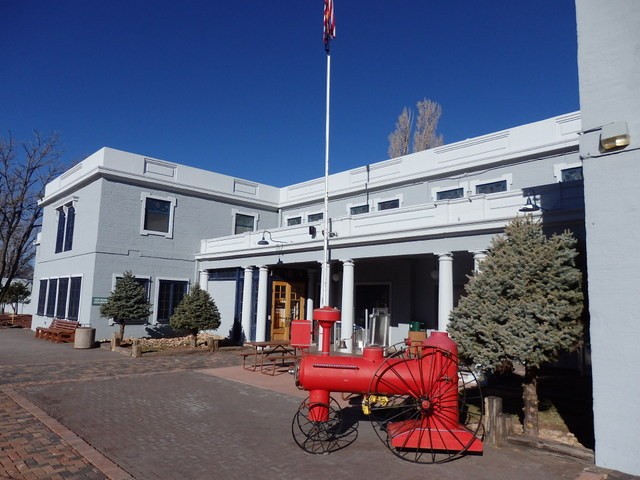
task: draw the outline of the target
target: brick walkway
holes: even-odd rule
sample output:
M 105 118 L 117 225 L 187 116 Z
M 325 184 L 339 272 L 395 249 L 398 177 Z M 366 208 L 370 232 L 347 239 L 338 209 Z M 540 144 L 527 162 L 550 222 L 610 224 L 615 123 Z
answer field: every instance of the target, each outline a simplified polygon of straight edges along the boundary
M 416 465 L 398 459 L 385 448 L 366 422 L 361 422 L 357 440 L 349 447 L 329 455 L 308 455 L 298 448 L 291 438 L 291 423 L 301 399 L 285 376 L 271 377 L 234 368 L 241 359 L 233 352 L 150 356 L 134 359 L 103 350 L 76 350 L 70 345 L 57 345 L 34 339 L 31 332 L 0 328 L 0 478 L 21 479 L 145 479 L 279 478 L 312 480 L 397 477 L 415 479 L 431 476 L 442 479 L 596 479 L 603 478 L 600 473 L 570 459 L 516 447 L 486 450 L 483 456 L 471 456 L 443 465 Z

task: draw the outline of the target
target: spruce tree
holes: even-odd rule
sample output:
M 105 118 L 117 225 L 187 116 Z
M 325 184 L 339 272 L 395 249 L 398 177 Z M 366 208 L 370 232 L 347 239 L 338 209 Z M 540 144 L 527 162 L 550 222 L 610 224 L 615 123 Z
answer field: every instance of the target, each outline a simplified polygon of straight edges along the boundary
M 548 238 L 544 235 L 540 222 L 532 220 L 531 216 L 516 218 L 508 224 L 503 235 L 494 238 L 489 251 L 478 272 L 473 275 L 465 287 L 466 295 L 461 298 L 457 307 L 452 311 L 448 330 L 452 338 L 459 345 L 461 357 L 489 372 L 504 372 L 512 370 L 514 365 L 524 365 L 525 373 L 523 381 L 524 434 L 538 436 L 538 411 L 537 378 L 541 367 L 557 360 L 562 353 L 576 350 L 582 338 L 583 326 L 581 319 L 583 300 L 580 271 L 575 265 L 576 239 L 568 232 Z
M 126 271 L 121 278 L 117 278 L 114 290 L 108 298 L 105 304 L 101 305 L 100 310 L 101 316 L 113 318 L 120 326 L 119 334 L 121 341 L 124 337 L 125 325 L 127 321 L 137 320 L 151 315 L 151 306 L 147 299 L 144 286 L 137 282 L 132 272 Z
M 217 329 L 221 323 L 219 311 L 215 303 L 207 291 L 200 288 L 199 284 L 195 284 L 189 293 L 186 294 L 176 309 L 170 320 L 170 326 L 175 329 L 187 331 L 191 337 L 191 345 L 196 346 L 197 333 L 201 330 Z

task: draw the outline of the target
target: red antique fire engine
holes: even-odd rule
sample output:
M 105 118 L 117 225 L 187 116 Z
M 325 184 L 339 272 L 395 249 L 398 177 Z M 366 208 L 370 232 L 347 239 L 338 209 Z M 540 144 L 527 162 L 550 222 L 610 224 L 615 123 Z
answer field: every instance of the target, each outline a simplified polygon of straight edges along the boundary
M 441 463 L 457 458 L 465 453 L 482 453 L 482 398 L 473 374 L 459 369 L 456 344 L 444 332 L 434 332 L 420 345 L 407 344 L 393 352 L 374 346 L 365 347 L 362 356 L 330 355 L 330 329 L 340 318 L 340 311 L 329 306 L 314 310 L 314 319 L 320 324 L 322 343 L 317 354 L 304 356 L 297 364 L 294 370 L 296 386 L 309 392 L 293 419 L 292 432 L 296 443 L 308 453 L 327 453 L 341 449 L 353 442 L 357 436 L 357 419 L 359 415 L 354 408 L 341 409 L 337 401 L 330 396 L 331 392 L 342 392 L 343 401 L 350 399 L 345 394 L 357 395 L 361 400 L 361 411 L 370 418 L 378 436 L 391 451 L 402 459 L 419 463 Z M 292 346 L 304 349 L 309 347 L 311 342 L 310 321 L 300 320 L 292 322 Z

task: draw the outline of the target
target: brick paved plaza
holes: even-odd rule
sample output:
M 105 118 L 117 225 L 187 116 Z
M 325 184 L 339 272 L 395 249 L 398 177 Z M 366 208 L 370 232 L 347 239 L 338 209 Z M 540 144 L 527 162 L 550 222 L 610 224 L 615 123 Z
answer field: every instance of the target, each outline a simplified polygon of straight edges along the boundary
M 21 479 L 246 479 L 279 478 L 312 480 L 369 478 L 374 479 L 400 478 L 477 479 L 599 479 L 604 477 L 594 469 L 569 458 L 520 447 L 486 448 L 483 456 L 471 456 L 443 465 L 416 465 L 398 459 L 382 444 L 366 421 L 360 423 L 357 440 L 349 447 L 329 455 L 309 455 L 298 448 L 291 437 L 291 422 L 304 393 L 295 389 L 292 378 L 285 374 L 274 377 L 241 370 L 239 356 L 234 351 L 221 351 L 214 354 L 204 351 L 167 355 L 147 355 L 134 359 L 102 349 L 79 350 L 68 344 L 55 344 L 33 338 L 33 332 L 19 329 L 0 329 L 0 478 Z

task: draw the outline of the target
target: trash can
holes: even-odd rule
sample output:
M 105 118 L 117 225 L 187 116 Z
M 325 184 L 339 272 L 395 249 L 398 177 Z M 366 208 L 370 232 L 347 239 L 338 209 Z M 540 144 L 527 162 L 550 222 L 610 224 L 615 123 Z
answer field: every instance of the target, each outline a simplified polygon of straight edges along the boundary
M 75 331 L 74 346 L 75 349 L 84 349 L 93 348 L 95 343 L 95 337 L 96 329 L 89 327 L 77 327 Z

